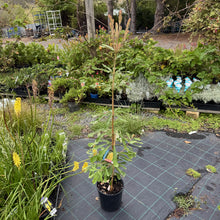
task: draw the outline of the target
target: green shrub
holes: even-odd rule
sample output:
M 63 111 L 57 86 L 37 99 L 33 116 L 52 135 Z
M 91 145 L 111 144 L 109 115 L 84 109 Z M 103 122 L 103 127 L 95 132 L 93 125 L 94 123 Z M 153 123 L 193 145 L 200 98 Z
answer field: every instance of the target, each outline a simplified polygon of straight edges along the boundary
M 54 62 L 59 63 L 59 60 L 57 60 L 58 51 L 55 47 L 55 45 L 49 45 L 47 49 L 45 49 L 43 45 L 36 43 L 33 42 L 26 45 L 22 42 L 17 43 L 11 42 L 7 42 L 4 48 L 1 44 L 0 47 L 0 52 L 1 50 L 0 59 L 0 71 L 7 71 L 11 69 L 9 68 L 15 68 L 30 67 L 37 64 L 47 63 Z

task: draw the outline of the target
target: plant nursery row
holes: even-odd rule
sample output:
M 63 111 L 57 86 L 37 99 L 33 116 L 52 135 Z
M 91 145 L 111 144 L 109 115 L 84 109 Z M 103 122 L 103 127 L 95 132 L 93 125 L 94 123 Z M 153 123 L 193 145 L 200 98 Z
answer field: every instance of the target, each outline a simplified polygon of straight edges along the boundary
M 175 50 L 159 48 L 155 46 L 156 42 L 149 38 L 132 38 L 128 38 L 121 48 L 117 59 L 115 85 L 115 99 L 118 104 L 129 105 L 132 103 L 146 103 L 153 101 L 159 101 L 165 105 L 174 106 L 184 106 L 188 107 L 195 103 L 203 104 L 208 103 L 215 106 L 218 109 L 220 101 L 220 65 L 219 52 L 215 46 L 200 44 L 199 42 L 196 48 L 189 50 L 180 47 Z M 35 43 L 31 43 L 27 45 L 23 43 L 9 43 L 0 45 L 0 93 L 15 93 L 21 96 L 27 95 L 27 88 L 32 93 L 32 84 L 34 80 L 37 84 L 39 95 L 47 95 L 48 89 L 53 90 L 54 94 L 60 98 L 62 103 L 69 102 L 78 102 L 86 101 L 111 103 L 111 74 L 113 62 L 113 52 L 111 48 L 111 42 L 107 33 L 103 32 L 95 39 L 89 42 L 80 37 L 75 41 L 67 42 L 63 45 L 63 49 L 58 49 L 54 44 L 45 49 L 42 45 Z

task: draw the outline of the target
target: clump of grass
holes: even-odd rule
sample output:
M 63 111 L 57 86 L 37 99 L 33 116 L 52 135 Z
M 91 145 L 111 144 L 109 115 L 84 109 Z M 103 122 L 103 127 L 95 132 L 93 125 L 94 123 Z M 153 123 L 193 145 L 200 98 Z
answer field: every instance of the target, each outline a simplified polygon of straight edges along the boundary
M 115 112 L 115 127 L 118 133 L 125 135 L 125 134 L 136 135 L 141 135 L 144 127 L 144 121 L 142 117 L 137 115 L 134 115 L 123 109 L 116 109 Z M 105 114 L 102 112 L 101 116 L 100 114 L 96 114 L 97 120 L 91 124 L 91 130 L 94 132 L 89 136 L 94 136 L 95 133 L 96 135 L 99 131 L 108 130 L 109 130 L 109 136 L 111 133 L 111 123 L 110 118 L 111 112 L 105 111 Z
M 191 176 L 196 179 L 201 177 L 201 174 L 193 169 L 191 168 L 190 168 L 186 170 L 186 174 L 190 176 Z
M 78 124 L 72 124 L 74 125 L 70 125 L 72 126 L 68 128 L 70 129 L 68 129 L 71 134 L 69 134 L 71 137 L 76 136 L 80 136 L 83 128 L 83 126 Z
M 177 206 L 177 210 L 175 211 L 179 210 L 179 213 L 181 213 L 183 217 L 189 213 L 190 209 L 194 207 L 195 203 L 194 199 L 192 195 L 178 195 L 176 196 L 175 196 L 173 200 L 176 204 Z

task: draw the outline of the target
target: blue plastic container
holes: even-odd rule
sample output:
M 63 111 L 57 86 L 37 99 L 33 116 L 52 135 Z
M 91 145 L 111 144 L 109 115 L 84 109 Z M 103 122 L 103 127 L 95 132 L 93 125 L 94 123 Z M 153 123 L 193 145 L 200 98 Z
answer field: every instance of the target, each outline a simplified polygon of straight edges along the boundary
M 93 99 L 98 99 L 98 94 L 96 94 L 90 93 L 90 97 Z

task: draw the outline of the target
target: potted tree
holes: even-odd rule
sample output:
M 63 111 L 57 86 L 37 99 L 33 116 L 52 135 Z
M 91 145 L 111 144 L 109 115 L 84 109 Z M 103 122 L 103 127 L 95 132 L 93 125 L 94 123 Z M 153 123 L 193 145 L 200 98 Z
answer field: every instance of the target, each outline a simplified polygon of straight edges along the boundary
M 126 38 L 128 31 L 130 20 L 128 21 L 124 35 L 122 40 L 120 33 L 122 29 L 121 24 L 122 18 L 121 11 L 119 14 L 119 23 L 116 23 L 114 29 L 114 21 L 110 15 L 111 37 L 112 41 L 110 45 L 102 45 L 102 47 L 107 49 L 113 51 L 113 65 L 111 75 L 112 73 L 112 83 L 111 87 L 112 97 L 112 109 L 110 118 L 109 123 L 111 127 L 111 131 L 109 134 L 108 130 L 99 132 L 94 142 L 89 144 L 90 149 L 88 151 L 90 162 L 85 170 L 89 172 L 89 178 L 91 178 L 93 183 L 98 185 L 97 187 L 102 208 L 107 211 L 115 211 L 120 207 L 124 185 L 122 178 L 125 174 L 125 166 L 126 162 L 131 161 L 136 154 L 133 150 L 132 145 L 139 146 L 141 143 L 139 139 L 132 137 L 128 135 L 123 135 L 115 129 L 114 100 L 115 81 L 116 67 L 116 62 L 118 57 L 118 53 L 123 42 Z

